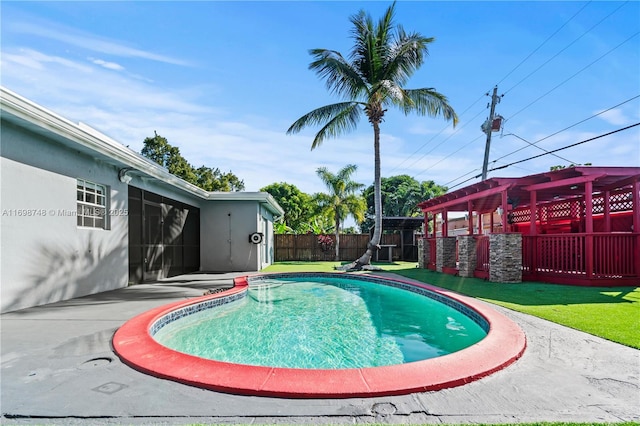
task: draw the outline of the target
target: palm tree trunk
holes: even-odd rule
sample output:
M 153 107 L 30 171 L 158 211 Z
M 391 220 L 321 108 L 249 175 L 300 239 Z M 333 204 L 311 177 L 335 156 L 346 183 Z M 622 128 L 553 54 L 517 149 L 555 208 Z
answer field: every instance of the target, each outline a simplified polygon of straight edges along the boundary
M 370 264 L 372 258 L 375 251 L 379 250 L 379 246 L 382 233 L 382 211 L 381 188 L 381 171 L 380 148 L 380 133 L 379 122 L 375 121 L 372 123 L 374 130 L 374 203 L 375 219 L 374 232 L 371 240 L 369 243 L 366 251 L 355 263 L 361 266 Z
M 339 243 L 340 237 L 339 238 L 340 227 L 339 229 L 340 224 L 340 220 L 337 212 L 336 210 L 335 217 L 335 261 L 339 261 L 340 260 L 339 255 Z

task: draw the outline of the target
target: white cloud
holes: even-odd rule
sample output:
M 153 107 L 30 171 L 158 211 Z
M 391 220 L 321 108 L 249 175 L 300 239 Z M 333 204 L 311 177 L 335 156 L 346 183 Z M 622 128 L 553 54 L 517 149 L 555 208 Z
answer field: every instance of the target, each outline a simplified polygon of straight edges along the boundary
M 598 117 L 602 119 L 610 124 L 620 126 L 630 124 L 631 119 L 627 117 L 624 113 L 621 108 L 617 108 L 601 113 Z
M 191 65 L 188 61 L 159 54 L 128 46 L 121 42 L 109 40 L 97 37 L 91 34 L 50 22 L 45 21 L 36 23 L 21 21 L 18 21 L 9 23 L 9 28 L 3 29 L 6 31 L 31 35 L 53 40 L 69 45 L 108 55 L 121 57 L 138 58 L 177 65 L 186 66 Z
M 99 59 L 91 58 L 89 58 L 90 61 L 95 64 L 108 69 L 118 71 L 122 71 L 126 68 L 114 62 L 110 62 Z

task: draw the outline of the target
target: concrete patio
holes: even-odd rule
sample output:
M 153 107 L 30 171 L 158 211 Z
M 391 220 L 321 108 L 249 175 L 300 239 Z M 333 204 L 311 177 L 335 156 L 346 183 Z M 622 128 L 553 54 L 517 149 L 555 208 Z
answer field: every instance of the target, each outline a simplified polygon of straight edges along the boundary
M 604 422 L 640 421 L 640 351 L 527 315 L 495 307 L 520 325 L 526 334 L 529 345 L 523 357 L 505 370 L 464 386 L 440 391 L 381 398 L 295 400 L 232 395 L 204 390 L 152 377 L 136 371 L 121 362 L 111 349 L 111 338 L 116 329 L 133 316 L 166 303 L 202 295 L 208 289 L 232 286 L 233 277 L 241 274 L 194 274 L 164 280 L 158 283 L 141 285 L 1 315 L 1 424 L 105 425 L 116 424 L 178 425 L 199 423 L 288 424 L 406 423 L 504 423 L 549 421 Z

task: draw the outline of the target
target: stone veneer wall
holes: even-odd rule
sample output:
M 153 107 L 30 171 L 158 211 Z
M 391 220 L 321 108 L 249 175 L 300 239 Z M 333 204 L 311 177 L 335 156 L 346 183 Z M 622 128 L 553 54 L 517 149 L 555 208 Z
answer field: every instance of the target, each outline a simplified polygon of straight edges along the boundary
M 436 270 L 441 273 L 445 267 L 450 268 L 456 268 L 456 237 L 441 237 L 436 239 Z
M 493 282 L 506 283 L 517 283 L 522 282 L 522 235 L 517 233 L 503 234 L 491 234 L 490 239 L 489 280 Z
M 458 264 L 459 276 L 464 277 L 473 277 L 477 262 L 477 257 L 476 248 L 477 242 L 474 236 L 465 235 L 467 236 L 457 236 L 458 246 Z
M 427 263 L 428 261 L 425 252 L 425 246 L 428 246 L 425 242 L 424 238 L 418 238 L 417 242 L 418 244 L 418 267 L 423 269 L 426 268 Z

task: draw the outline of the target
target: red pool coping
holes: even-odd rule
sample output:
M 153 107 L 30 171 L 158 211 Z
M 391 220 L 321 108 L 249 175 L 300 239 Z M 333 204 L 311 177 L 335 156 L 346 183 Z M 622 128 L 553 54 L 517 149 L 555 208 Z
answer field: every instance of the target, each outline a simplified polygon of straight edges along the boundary
M 206 359 L 178 352 L 156 342 L 148 331 L 155 321 L 175 310 L 211 299 L 223 297 L 246 291 L 248 286 L 247 276 L 234 279 L 234 288 L 223 292 L 168 304 L 148 311 L 131 319 L 116 331 L 112 341 L 114 350 L 124 363 L 137 370 L 153 376 L 211 390 L 236 394 L 290 398 L 341 398 L 387 396 L 439 390 L 463 385 L 482 378 L 506 367 L 520 358 L 526 347 L 526 338 L 521 328 L 510 319 L 477 300 L 459 294 L 426 284 L 369 275 L 373 278 L 398 282 L 426 289 L 453 299 L 479 313 L 489 323 L 489 331 L 486 337 L 475 345 L 451 354 L 427 360 L 389 366 L 334 370 L 281 368 L 236 364 Z

